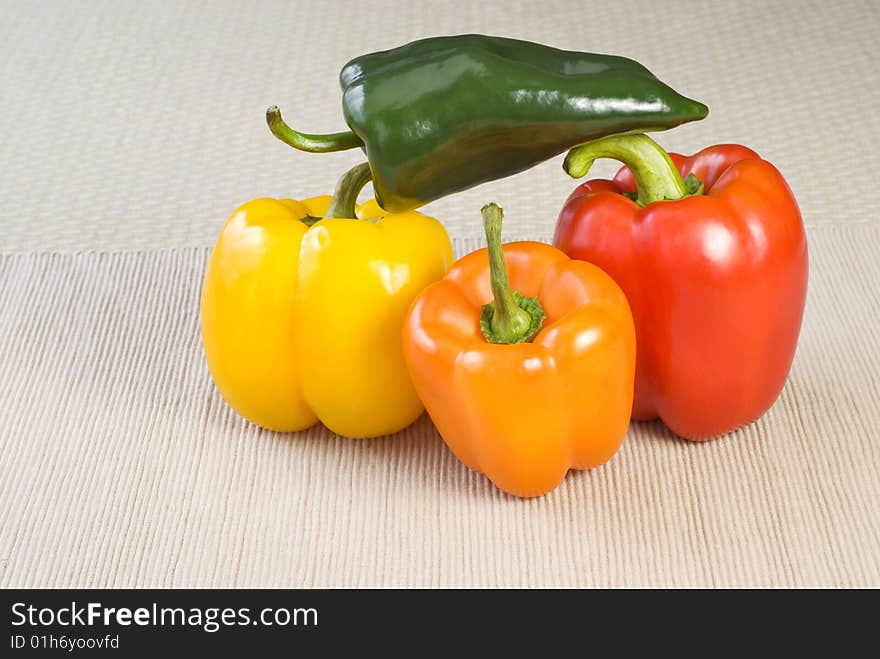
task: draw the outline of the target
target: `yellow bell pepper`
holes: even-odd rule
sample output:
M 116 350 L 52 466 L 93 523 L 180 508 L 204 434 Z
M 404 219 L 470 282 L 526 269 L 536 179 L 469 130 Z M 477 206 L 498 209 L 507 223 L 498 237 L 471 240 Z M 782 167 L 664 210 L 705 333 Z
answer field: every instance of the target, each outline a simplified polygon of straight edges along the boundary
M 359 215 L 368 219 L 354 219 L 354 199 L 366 180 L 341 182 L 332 207 L 329 195 L 303 200 L 256 199 L 241 206 L 228 219 L 213 250 L 205 273 L 201 302 L 202 336 L 209 369 L 222 396 L 239 413 L 256 424 L 278 431 L 300 431 L 319 421 L 338 434 L 350 437 L 373 437 L 398 431 L 412 423 L 424 411 L 404 364 L 401 342 L 402 323 L 412 301 L 426 286 L 443 277 L 454 259 L 446 229 L 436 220 L 414 211 L 387 215 L 372 201 L 358 208 Z M 329 207 L 332 215 L 346 215 L 322 219 Z

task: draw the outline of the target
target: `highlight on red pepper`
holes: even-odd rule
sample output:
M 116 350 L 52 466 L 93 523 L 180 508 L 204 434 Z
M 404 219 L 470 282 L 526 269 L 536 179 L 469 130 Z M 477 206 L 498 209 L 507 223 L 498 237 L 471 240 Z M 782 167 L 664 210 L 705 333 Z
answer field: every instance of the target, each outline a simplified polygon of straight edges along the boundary
M 403 326 L 403 352 L 413 382 L 439 432 L 453 453 L 472 470 L 485 473 L 496 486 L 511 494 L 526 497 L 542 495 L 559 485 L 569 468 L 586 469 L 603 464 L 617 451 L 627 431 L 632 403 L 635 362 L 635 331 L 629 306 L 621 288 L 596 265 L 571 259 L 550 245 L 531 241 L 501 245 L 502 210 L 492 203 L 482 209 L 488 247 L 471 253 L 454 264 L 445 278 L 428 286 L 414 301 Z
M 644 134 L 608 137 L 571 149 L 563 166 L 572 177 L 583 177 L 597 158 L 614 158 L 626 164 L 612 180 L 591 180 L 579 186 L 562 206 L 553 243 L 572 258 L 588 260 L 609 273 L 626 293 L 635 319 L 638 347 L 633 414 L 634 419 L 660 418 L 674 433 L 691 440 L 703 440 L 727 433 L 764 415 L 780 394 L 793 361 L 804 309 L 808 274 L 808 253 L 802 220 L 795 198 L 779 171 L 747 147 L 732 144 L 709 146 L 691 157 L 669 154 Z

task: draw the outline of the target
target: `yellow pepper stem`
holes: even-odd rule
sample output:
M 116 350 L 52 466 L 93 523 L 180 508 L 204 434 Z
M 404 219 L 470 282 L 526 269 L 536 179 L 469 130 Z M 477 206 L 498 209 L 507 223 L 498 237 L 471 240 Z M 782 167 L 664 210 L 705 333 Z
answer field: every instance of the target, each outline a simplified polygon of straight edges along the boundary
M 369 163 L 365 162 L 355 166 L 344 174 L 338 182 L 329 207 L 324 218 L 357 218 L 355 208 L 358 196 L 363 187 L 373 179 Z

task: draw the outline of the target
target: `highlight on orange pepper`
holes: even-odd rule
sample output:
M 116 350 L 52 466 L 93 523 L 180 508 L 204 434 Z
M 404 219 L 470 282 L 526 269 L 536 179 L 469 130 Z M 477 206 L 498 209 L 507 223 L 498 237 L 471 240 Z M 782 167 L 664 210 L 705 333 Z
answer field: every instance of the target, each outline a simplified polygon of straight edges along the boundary
M 475 251 L 455 263 L 445 278 L 428 286 L 414 301 L 405 321 L 403 335 L 404 358 L 419 396 L 447 445 L 466 466 L 485 475 L 504 492 L 523 497 L 539 496 L 557 487 L 569 469 L 587 469 L 606 463 L 620 447 L 629 425 L 635 370 L 635 330 L 628 302 L 619 286 L 599 268 L 587 262 L 573 260 L 554 247 L 536 242 L 501 243 L 502 209 L 493 203 L 482 208 L 488 248 Z

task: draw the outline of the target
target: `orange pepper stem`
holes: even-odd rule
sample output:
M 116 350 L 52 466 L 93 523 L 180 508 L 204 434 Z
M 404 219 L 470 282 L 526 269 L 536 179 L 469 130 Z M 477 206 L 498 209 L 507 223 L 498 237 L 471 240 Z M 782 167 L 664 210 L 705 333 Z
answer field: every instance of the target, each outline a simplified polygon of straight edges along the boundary
M 369 163 L 364 162 L 347 171 L 338 182 L 329 207 L 324 218 L 357 218 L 355 208 L 358 196 L 363 187 L 372 179 L 372 175 Z
M 489 342 L 511 344 L 531 341 L 541 328 L 545 314 L 537 298 L 528 298 L 510 288 L 501 239 L 501 231 L 503 211 L 497 204 L 491 203 L 481 209 L 487 242 L 487 247 L 490 269 L 490 281 L 494 299 L 492 303 L 483 306 L 480 324 L 484 335 Z
M 266 110 L 266 120 L 270 130 L 277 138 L 286 144 L 299 150 L 315 153 L 321 153 L 345 150 L 364 146 L 363 141 L 352 131 L 321 135 L 302 133 L 288 126 L 282 118 L 280 110 L 276 104 Z
M 644 134 L 623 134 L 610 136 L 580 145 L 570 150 L 565 159 L 563 167 L 570 176 L 577 178 L 584 176 L 589 170 L 596 159 L 607 158 L 618 160 L 627 165 L 632 173 L 637 185 L 637 194 L 634 200 L 638 205 L 643 207 L 656 201 L 677 200 L 693 194 L 702 193 L 702 186 L 692 174 L 684 181 L 668 153 L 653 140 Z

